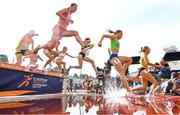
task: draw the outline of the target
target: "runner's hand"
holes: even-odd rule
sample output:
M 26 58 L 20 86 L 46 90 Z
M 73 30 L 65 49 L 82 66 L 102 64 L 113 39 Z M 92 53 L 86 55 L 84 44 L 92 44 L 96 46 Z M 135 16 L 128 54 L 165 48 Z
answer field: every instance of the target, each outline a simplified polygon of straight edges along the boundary
M 74 21 L 70 19 L 66 18 L 65 19 L 67 23 L 71 23 L 71 25 Z
M 69 21 L 72 25 L 74 22 L 73 20 L 69 20 Z
M 98 43 L 98 46 L 101 47 L 102 45 L 102 43 Z

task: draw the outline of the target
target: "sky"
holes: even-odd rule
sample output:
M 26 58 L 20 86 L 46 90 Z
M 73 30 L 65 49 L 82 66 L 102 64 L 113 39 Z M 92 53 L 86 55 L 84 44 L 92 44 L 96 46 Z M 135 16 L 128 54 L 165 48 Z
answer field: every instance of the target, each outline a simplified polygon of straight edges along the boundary
M 54 14 L 58 11 L 64 8 L 67 8 L 73 2 L 78 4 L 78 8 L 76 12 L 72 16 L 72 20 L 75 22 L 67 27 L 70 30 L 77 30 L 83 40 L 87 37 L 90 37 L 95 46 L 90 53 L 89 57 L 93 59 L 98 67 L 103 67 L 103 63 L 107 61 L 108 57 L 108 53 L 107 51 L 110 43 L 108 39 L 104 39 L 102 48 L 97 47 L 98 42 L 103 34 L 106 34 L 107 29 L 115 30 L 120 29 L 123 31 L 123 37 L 120 42 L 120 48 L 119 55 L 126 56 L 135 56 L 140 55 L 138 52 L 142 46 L 148 45 L 151 49 L 150 59 L 152 63 L 159 62 L 164 55 L 163 48 L 167 46 L 176 45 L 180 50 L 180 33 L 179 35 L 180 27 L 180 0 L 0 0 L 0 13 L 1 17 L 0 22 L 0 45 L 0 53 L 8 55 L 10 63 L 15 57 L 15 48 L 18 42 L 24 34 L 31 30 L 35 30 L 39 35 L 38 37 L 34 37 L 35 46 L 44 44 L 51 39 L 52 31 L 53 26 L 58 23 L 58 17 Z M 61 43 L 59 50 L 62 50 L 63 45 L 68 47 L 68 53 L 72 55 L 77 56 L 80 49 L 80 45 L 76 42 L 75 38 L 71 37 L 72 38 L 64 38 L 60 41 Z M 73 69 L 69 74 L 78 73 L 87 73 L 94 76 L 95 74 L 90 64 L 85 62 L 81 71 Z M 64 61 L 67 63 L 67 67 L 70 65 L 77 65 L 78 63 L 77 59 L 66 57 Z M 41 50 L 39 54 L 40 54 L 44 60 L 44 62 L 39 62 L 41 68 L 47 59 Z M 22 64 L 25 65 L 27 64 L 28 60 Z

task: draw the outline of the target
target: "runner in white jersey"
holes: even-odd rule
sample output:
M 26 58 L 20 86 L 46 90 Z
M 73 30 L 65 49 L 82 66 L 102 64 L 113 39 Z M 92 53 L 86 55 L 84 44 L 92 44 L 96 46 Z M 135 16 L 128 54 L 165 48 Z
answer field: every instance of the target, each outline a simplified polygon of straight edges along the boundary
M 77 58 L 73 56 L 72 56 L 67 53 L 67 47 L 63 47 L 63 50 L 58 52 L 58 55 L 55 61 L 56 65 L 57 64 L 59 72 L 62 73 L 62 66 L 63 64 L 63 69 L 66 70 L 66 62 L 63 61 L 63 60 L 66 55 L 73 58 Z

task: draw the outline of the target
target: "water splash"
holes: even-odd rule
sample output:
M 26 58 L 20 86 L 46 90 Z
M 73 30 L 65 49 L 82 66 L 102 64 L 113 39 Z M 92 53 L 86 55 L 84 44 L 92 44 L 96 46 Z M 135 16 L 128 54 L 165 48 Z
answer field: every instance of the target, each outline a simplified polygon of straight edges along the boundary
M 106 100 L 107 105 L 109 103 L 114 104 L 118 104 L 125 105 L 129 104 L 129 102 L 126 97 L 127 91 L 126 89 L 120 89 L 116 87 L 108 87 L 110 88 L 106 89 L 106 95 L 105 93 L 104 97 Z
M 156 87 L 153 93 L 153 94 L 157 95 L 161 95 L 161 96 L 165 95 L 167 86 L 168 86 L 168 82 L 171 80 L 168 80 L 163 82 L 158 86 Z
M 170 81 L 172 80 L 168 80 L 163 82 L 158 86 L 156 87 L 153 93 L 154 96 L 155 94 L 156 98 L 152 98 L 146 101 L 150 102 L 149 103 L 154 109 L 157 113 L 161 113 L 165 114 L 169 113 L 167 114 L 173 115 L 172 110 L 175 105 L 173 101 L 171 100 L 166 99 L 165 94 L 166 94 L 166 90 L 169 82 Z

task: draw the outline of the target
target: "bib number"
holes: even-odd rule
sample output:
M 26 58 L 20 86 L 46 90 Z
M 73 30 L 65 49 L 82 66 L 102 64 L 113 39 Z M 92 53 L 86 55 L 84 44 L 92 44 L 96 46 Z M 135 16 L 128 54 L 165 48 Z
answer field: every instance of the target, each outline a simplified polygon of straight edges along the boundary
M 117 58 L 115 59 L 114 60 L 115 65 L 116 64 L 120 63 L 119 59 Z

